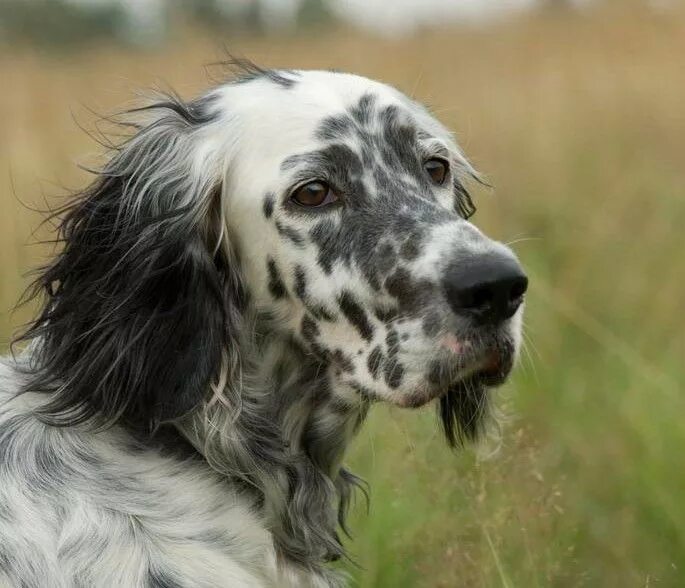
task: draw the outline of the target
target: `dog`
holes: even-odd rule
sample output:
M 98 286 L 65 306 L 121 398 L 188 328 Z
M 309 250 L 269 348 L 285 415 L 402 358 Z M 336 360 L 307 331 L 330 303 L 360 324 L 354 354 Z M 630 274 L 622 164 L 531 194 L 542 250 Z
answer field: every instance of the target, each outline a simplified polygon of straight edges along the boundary
M 86 189 L 55 213 L 61 250 L 38 274 L 27 295 L 42 300 L 38 316 L 15 341 L 14 353 L 0 362 L 0 587 L 324 587 L 345 585 L 345 578 L 327 564 L 346 555 L 339 537 L 353 493 L 363 482 L 343 466 L 346 448 L 374 403 L 381 401 L 408 408 L 435 402 L 448 445 L 457 446 L 478 436 L 488 419 L 493 388 L 506 380 L 518 355 L 527 278 L 511 249 L 487 237 L 468 221 L 475 208 L 465 184 L 479 177 L 446 129 L 424 107 L 388 85 L 354 75 L 324 71 L 266 70 L 242 61 L 240 74 L 191 101 L 163 95 L 115 120 L 128 132 Z

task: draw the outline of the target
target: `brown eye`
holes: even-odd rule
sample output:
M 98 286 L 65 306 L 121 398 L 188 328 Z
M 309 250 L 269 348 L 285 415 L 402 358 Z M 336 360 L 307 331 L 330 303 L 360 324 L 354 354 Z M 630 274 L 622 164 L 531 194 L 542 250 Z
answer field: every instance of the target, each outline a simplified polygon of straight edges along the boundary
M 447 162 L 441 159 L 433 158 L 428 160 L 424 164 L 424 169 L 431 178 L 433 182 L 439 185 L 443 184 L 447 176 L 449 168 Z
M 312 181 L 296 189 L 291 196 L 291 200 L 302 206 L 311 207 L 320 207 L 338 200 L 337 196 L 331 189 L 327 183 L 320 181 Z

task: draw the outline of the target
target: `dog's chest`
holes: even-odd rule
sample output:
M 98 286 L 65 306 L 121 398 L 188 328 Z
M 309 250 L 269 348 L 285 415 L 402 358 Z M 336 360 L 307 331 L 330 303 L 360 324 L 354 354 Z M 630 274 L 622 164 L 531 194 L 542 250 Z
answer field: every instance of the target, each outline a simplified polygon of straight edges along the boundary
M 296 584 L 276 571 L 272 538 L 248 500 L 214 475 L 198 460 L 172 458 L 151 450 L 133 451 L 121 432 L 113 431 L 96 435 L 45 427 L 13 401 L 0 408 L 0 587 L 25 586 L 135 588 L 181 586 L 185 588 L 252 587 L 306 585 L 298 579 Z

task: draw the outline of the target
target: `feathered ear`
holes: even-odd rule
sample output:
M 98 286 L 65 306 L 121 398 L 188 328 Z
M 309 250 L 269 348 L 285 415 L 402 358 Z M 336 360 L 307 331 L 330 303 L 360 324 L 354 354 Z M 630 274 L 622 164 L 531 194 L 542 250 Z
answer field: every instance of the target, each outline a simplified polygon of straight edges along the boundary
M 211 150 L 212 102 L 208 99 L 186 104 L 176 98 L 169 98 L 133 112 L 148 117 L 146 123 L 128 123 L 137 133 L 116 149 L 112 159 L 90 187 L 60 214 L 60 235 L 64 249 L 33 283 L 32 294 L 43 292 L 48 296 L 43 311 L 20 340 L 35 339 L 33 374 L 37 374 L 26 388 L 54 393 L 42 410 L 43 417 L 56 424 L 72 424 L 92 419 L 105 424 L 121 420 L 153 428 L 161 422 L 179 417 L 201 402 L 220 370 L 223 352 L 232 345 L 244 299 L 240 281 L 224 238 L 221 197 L 223 161 Z

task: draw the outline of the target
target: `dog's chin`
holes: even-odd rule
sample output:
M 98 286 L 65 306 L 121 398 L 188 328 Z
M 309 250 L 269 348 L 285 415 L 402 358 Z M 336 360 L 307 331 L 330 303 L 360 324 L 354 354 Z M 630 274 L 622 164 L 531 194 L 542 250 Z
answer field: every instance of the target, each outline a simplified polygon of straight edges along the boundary
M 446 440 L 451 447 L 457 447 L 479 438 L 483 432 L 489 416 L 491 407 L 489 389 L 500 385 L 506 381 L 514 365 L 515 347 L 509 338 L 495 340 L 493 344 L 484 349 L 481 360 L 475 363 L 475 367 L 463 377 L 459 377 L 447 385 L 444 393 L 439 397 L 438 414 Z
M 394 403 L 404 408 L 419 408 L 435 400 L 438 400 L 438 413 L 447 442 L 452 448 L 477 439 L 482 432 L 490 411 L 489 390 L 502 384 L 506 381 L 513 367 L 515 354 L 514 346 L 508 338 L 494 341 L 478 350 L 473 350 L 468 357 L 461 357 L 456 368 L 454 357 L 443 357 L 438 364 L 441 368 L 439 377 L 432 376 L 431 382 L 420 388 L 395 399 Z

